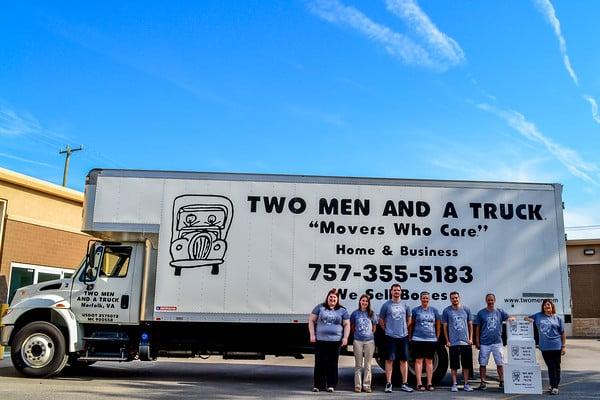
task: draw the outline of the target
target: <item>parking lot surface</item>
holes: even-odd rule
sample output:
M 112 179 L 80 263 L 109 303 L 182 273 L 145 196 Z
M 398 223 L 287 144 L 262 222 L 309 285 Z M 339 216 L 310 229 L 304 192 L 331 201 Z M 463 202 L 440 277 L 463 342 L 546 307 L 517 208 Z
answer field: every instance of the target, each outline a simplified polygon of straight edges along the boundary
M 264 361 L 222 360 L 219 356 L 206 359 L 160 359 L 156 362 L 100 363 L 82 370 L 67 368 L 58 376 L 48 379 L 32 379 L 23 377 L 15 371 L 8 357 L 0 361 L 0 400 L 20 399 L 101 400 L 115 399 L 231 399 L 268 398 L 287 399 L 366 398 L 371 399 L 410 398 L 432 399 L 453 398 L 459 399 L 476 398 L 521 399 L 539 397 L 531 395 L 516 395 L 504 394 L 498 389 L 495 368 L 488 368 L 489 389 L 484 391 L 450 393 L 449 388 L 449 373 L 435 392 L 417 393 L 408 394 L 395 390 L 392 395 L 383 393 L 384 375 L 380 367 L 374 367 L 374 393 L 353 393 L 353 357 L 340 357 L 340 383 L 335 393 L 311 393 L 313 356 L 307 356 L 303 360 L 269 357 Z M 568 339 L 568 354 L 563 359 L 563 373 L 559 396 L 564 398 L 589 399 L 600 399 L 600 341 L 593 339 Z M 538 361 L 542 367 L 543 387 L 547 388 L 547 377 L 543 362 L 538 352 Z M 477 386 L 477 379 L 472 381 L 472 385 Z

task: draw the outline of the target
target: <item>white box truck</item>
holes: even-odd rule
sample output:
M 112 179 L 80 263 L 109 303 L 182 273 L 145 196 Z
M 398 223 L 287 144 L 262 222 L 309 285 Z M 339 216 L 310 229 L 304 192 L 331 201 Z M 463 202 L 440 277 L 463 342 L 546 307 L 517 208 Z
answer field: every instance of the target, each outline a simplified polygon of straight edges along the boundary
M 99 240 L 90 241 L 88 254 L 72 278 L 19 288 L 2 323 L 1 342 L 10 346 L 14 367 L 27 376 L 48 376 L 58 373 L 66 363 L 82 366 L 98 361 L 152 360 L 159 356 L 178 357 L 217 355 L 232 358 L 262 358 L 266 355 L 297 356 L 312 352 L 307 326 L 307 315 L 332 287 L 338 288 L 342 304 L 352 312 L 362 292 L 372 296 L 375 311 L 390 297 L 389 288 L 394 282 L 403 285 L 402 298 L 412 306 L 418 305 L 419 292 L 429 290 L 433 305 L 441 311 L 449 302 L 449 291 L 459 291 L 463 302 L 475 311 L 484 306 L 484 294 L 495 292 L 498 306 L 515 315 L 537 312 L 542 298 L 554 298 L 559 315 L 570 317 L 570 300 L 560 184 L 540 184 L 211 173 L 94 169 L 86 180 L 83 230 Z M 436 379 L 443 377 L 448 366 L 446 350 L 441 345 L 435 359 Z

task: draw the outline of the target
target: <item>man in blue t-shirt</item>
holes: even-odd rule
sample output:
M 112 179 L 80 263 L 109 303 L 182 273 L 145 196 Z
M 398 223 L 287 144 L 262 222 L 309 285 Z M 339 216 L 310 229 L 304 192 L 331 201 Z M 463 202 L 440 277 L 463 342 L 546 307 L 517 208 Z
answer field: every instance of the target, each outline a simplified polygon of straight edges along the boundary
M 487 390 L 486 377 L 486 368 L 489 360 L 490 352 L 493 356 L 495 361 L 500 382 L 498 387 L 503 388 L 503 381 L 504 377 L 503 370 L 503 362 L 502 351 L 503 347 L 502 340 L 502 323 L 507 320 L 512 318 L 504 310 L 495 308 L 495 295 L 489 292 L 485 299 L 487 307 L 479 311 L 476 316 L 474 321 L 475 329 L 475 345 L 479 352 L 480 376 L 480 384 L 478 389 L 483 390 Z
M 386 352 L 385 369 L 386 378 L 387 382 L 385 388 L 386 393 L 392 393 L 392 385 L 391 380 L 394 360 L 399 359 L 403 383 L 400 390 L 407 392 L 411 392 L 414 390 L 407 384 L 408 374 L 408 358 L 409 354 L 408 341 L 408 328 L 411 322 L 411 311 L 409 306 L 401 301 L 401 285 L 396 283 L 391 286 L 391 299 L 384 303 L 379 314 L 379 324 L 385 332 L 385 348 Z
M 473 391 L 472 387 L 468 384 L 469 372 L 473 367 L 472 358 L 472 341 L 473 327 L 472 322 L 473 318 L 469 308 L 460 304 L 460 296 L 458 292 L 454 291 L 450 293 L 451 305 L 447 307 L 443 310 L 442 319 L 446 344 L 449 348 L 450 363 L 452 382 L 451 392 L 458 392 L 457 379 L 457 371 L 462 367 L 464 382 L 463 390 L 468 392 Z

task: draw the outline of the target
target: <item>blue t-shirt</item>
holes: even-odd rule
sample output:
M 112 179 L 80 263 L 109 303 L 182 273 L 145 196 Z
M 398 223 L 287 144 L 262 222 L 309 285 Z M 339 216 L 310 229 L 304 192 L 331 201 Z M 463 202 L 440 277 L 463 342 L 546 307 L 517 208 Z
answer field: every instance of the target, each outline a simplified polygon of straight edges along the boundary
M 563 344 L 562 341 L 562 335 L 564 332 L 564 325 L 562 319 L 556 315 L 547 316 L 544 312 L 539 312 L 529 317 L 534 320 L 534 321 L 539 333 L 539 347 L 541 351 L 557 350 L 561 350 Z
M 430 306 L 425 310 L 421 305 L 412 310 L 413 326 L 412 341 L 429 341 L 433 342 L 437 341 L 436 330 L 436 321 L 440 321 L 440 315 L 437 309 Z
M 473 323 L 480 326 L 480 345 L 489 345 L 502 343 L 502 322 L 508 319 L 509 315 L 502 309 L 496 309 L 489 311 L 486 307 L 478 312 Z
M 349 316 L 347 311 L 343 306 L 336 310 L 329 309 L 320 304 L 313 309 L 312 314 L 317 315 L 316 332 L 316 339 L 320 341 L 341 341 L 343 337 L 343 321 L 348 320 Z
M 350 322 L 355 326 L 354 335 L 354 339 L 361 341 L 369 341 L 374 340 L 373 328 L 377 323 L 377 318 L 374 311 L 371 318 L 366 311 L 362 311 L 358 309 L 353 311 L 350 317 Z
M 451 346 L 462 345 L 468 345 L 468 321 L 472 321 L 473 319 L 472 315 L 468 307 L 462 306 L 455 310 L 452 306 L 448 306 L 443 310 L 442 319 L 443 323 L 448 324 L 448 332 L 450 344 Z
M 410 307 L 406 304 L 400 301 L 396 302 L 389 300 L 381 306 L 380 319 L 384 320 L 385 324 L 385 335 L 396 338 L 402 338 L 408 336 L 407 323 L 407 316 L 410 316 Z

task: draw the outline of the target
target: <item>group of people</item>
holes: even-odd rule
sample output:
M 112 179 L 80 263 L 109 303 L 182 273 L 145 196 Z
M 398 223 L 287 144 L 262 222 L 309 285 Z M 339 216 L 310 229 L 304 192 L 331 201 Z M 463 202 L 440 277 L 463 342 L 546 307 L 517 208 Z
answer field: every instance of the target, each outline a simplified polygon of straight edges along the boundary
M 311 343 L 315 343 L 314 392 L 323 391 L 334 392 L 338 382 L 338 363 L 340 348 L 348 345 L 349 335 L 353 334 L 353 348 L 355 359 L 354 391 L 371 393 L 371 367 L 375 346 L 374 334 L 378 324 L 385 333 L 382 351 L 385 360 L 386 392 L 392 393 L 392 374 L 394 361 L 399 361 L 402 380 L 400 390 L 411 393 L 415 390 L 408 383 L 409 344 L 415 364 L 416 391 L 433 391 L 433 360 L 440 334 L 448 348 L 452 381 L 451 392 L 458 392 L 458 372 L 461 368 L 464 382 L 463 390 L 469 392 L 474 390 L 469 383 L 469 373 L 473 368 L 472 344 L 479 350 L 480 382 L 478 389 L 487 390 L 486 369 L 491 354 L 494 358 L 499 378 L 499 387 L 503 388 L 502 322 L 515 319 L 503 310 L 495 307 L 495 295 L 491 293 L 485 296 L 486 306 L 474 316 L 468 307 L 461 304 L 458 291 L 449 294 L 451 304 L 440 313 L 435 307 L 429 305 L 431 295 L 425 291 L 420 293 L 420 305 L 412 310 L 401 298 L 401 284 L 393 284 L 390 289 L 391 299 L 383 304 L 378 317 L 371 307 L 370 297 L 365 294 L 360 296 L 357 309 L 350 314 L 340 303 L 337 289 L 331 289 L 327 294 L 325 301 L 314 308 L 310 314 L 308 324 Z M 534 323 L 539 333 L 539 347 L 548 369 L 551 394 L 558 394 L 561 356 L 565 354 L 566 338 L 562 319 L 556 315 L 554 303 L 549 299 L 543 299 L 541 311 L 524 318 Z M 423 365 L 425 366 L 425 385 L 422 378 Z

